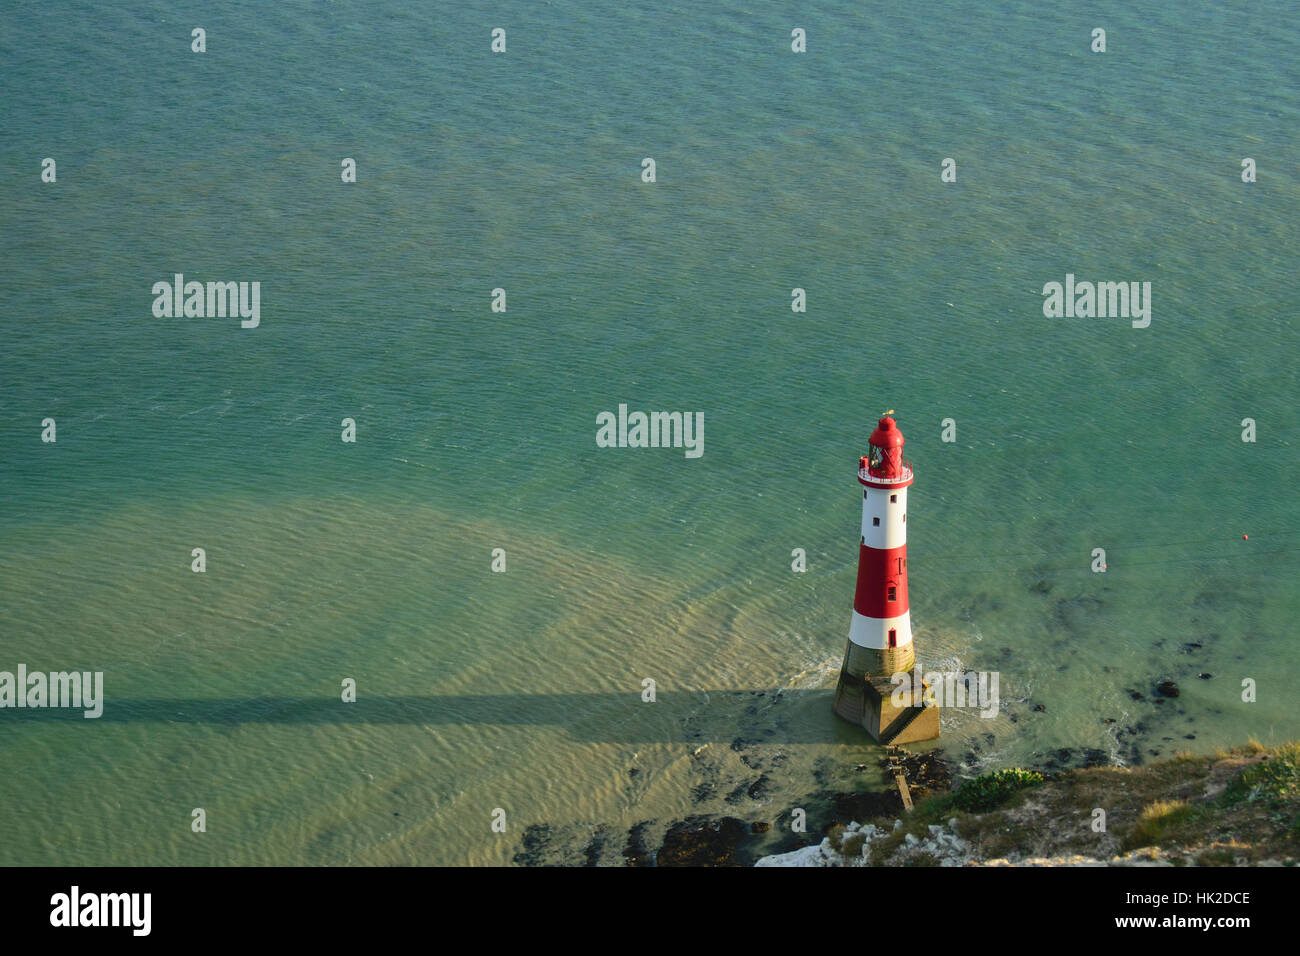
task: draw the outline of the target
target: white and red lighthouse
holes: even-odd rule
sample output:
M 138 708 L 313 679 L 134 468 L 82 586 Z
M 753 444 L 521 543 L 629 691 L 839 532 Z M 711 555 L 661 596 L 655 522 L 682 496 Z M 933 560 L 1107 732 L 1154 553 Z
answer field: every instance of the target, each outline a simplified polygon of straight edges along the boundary
M 895 674 L 911 674 L 915 664 L 908 599 L 906 543 L 907 495 L 914 478 L 911 464 L 903 456 L 904 438 L 893 417 L 882 416 L 869 439 L 870 454 L 859 459 L 858 480 L 864 492 L 858 570 L 852 619 L 834 704 L 836 715 L 866 728 L 876 739 L 887 744 L 934 738 L 939 734 L 938 707 L 921 703 L 899 707 L 892 700 Z

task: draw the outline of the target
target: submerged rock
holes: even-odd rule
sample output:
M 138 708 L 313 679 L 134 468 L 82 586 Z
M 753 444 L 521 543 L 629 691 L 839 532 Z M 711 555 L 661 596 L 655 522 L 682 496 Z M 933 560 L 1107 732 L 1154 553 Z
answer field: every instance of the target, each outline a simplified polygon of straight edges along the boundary
M 1107 755 L 1104 751 L 1094 748 L 1088 748 L 1083 751 L 1084 760 L 1082 766 L 1086 768 L 1093 767 L 1109 766 L 1109 760 Z
M 532 824 L 525 829 L 522 840 L 522 847 L 513 857 L 515 863 L 527 866 L 544 865 L 545 853 L 551 837 L 551 829 L 549 825 L 543 824 Z
M 733 805 L 740 803 L 747 795 L 750 785 L 743 782 L 739 784 L 724 798 L 726 803 Z
M 583 851 L 586 866 L 599 866 L 605 845 L 605 838 L 608 828 L 604 825 L 600 825 Z
M 746 862 L 738 858 L 737 851 L 750 833 L 750 827 L 735 817 L 725 817 L 715 820 L 697 816 L 676 823 L 668 830 L 657 856 L 657 864 L 662 867 L 683 866 L 743 866 Z
M 701 803 L 713 798 L 716 794 L 716 784 L 712 781 L 704 781 L 697 785 L 692 790 L 692 798 L 695 803 Z
M 650 821 L 643 821 L 630 828 L 626 845 L 623 851 L 623 857 L 626 865 L 633 867 L 650 866 L 653 862 L 653 857 L 645 842 L 645 830 L 650 825 Z

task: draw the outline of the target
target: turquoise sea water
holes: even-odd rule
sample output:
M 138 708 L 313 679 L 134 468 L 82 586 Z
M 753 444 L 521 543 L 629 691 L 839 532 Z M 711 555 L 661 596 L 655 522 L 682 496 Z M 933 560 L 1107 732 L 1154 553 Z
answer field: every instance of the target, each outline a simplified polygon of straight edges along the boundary
M 997 719 L 945 712 L 942 748 L 965 772 L 1096 750 L 1117 763 L 1295 736 L 1300 499 L 1296 494 L 1299 29 L 1289 4 L 1104 3 L 1066 12 L 1036 4 L 806 5 L 585 4 L 541 4 L 9 4 L 0 36 L 0 323 L 0 669 L 104 671 L 105 716 L 0 710 L 0 864 L 510 863 L 531 831 L 542 859 L 618 861 L 627 827 L 701 812 L 772 821 L 814 789 L 875 787 L 866 739 L 829 712 L 852 604 L 861 498 L 853 473 L 877 414 L 894 408 L 916 471 L 909 528 L 912 619 L 923 664 L 1000 671 L 1003 708 Z M 261 327 L 244 331 L 237 319 L 153 318 L 151 286 L 179 272 L 198 280 L 261 281 Z M 1152 323 L 1043 317 L 1041 287 L 1066 277 L 1153 283 Z M 704 412 L 706 451 L 596 448 L 595 414 L 618 407 Z M 1150 686 L 1174 678 L 1182 695 L 1157 706 Z M 1106 54 L 1088 51 L 1094 25 L 1108 30 Z M 791 28 L 807 30 L 808 53 L 790 53 Z M 358 182 L 340 182 L 341 158 L 357 159 Z M 207 53 L 190 52 L 191 28 L 207 30 Z M 807 289 L 808 313 L 790 311 L 792 288 Z M 944 157 L 957 159 L 958 182 L 939 182 Z M 358 702 L 338 701 L 343 678 L 357 680 Z M 189 571 L 193 547 L 207 550 L 207 573 Z M 1258 702 L 1241 703 L 1242 678 L 1258 681 Z M 807 551 L 808 573 L 791 573 L 791 549 Z M 57 160 L 57 184 L 39 181 L 45 156 Z M 356 419 L 358 442 L 340 442 L 342 418 Z M 507 29 L 507 53 L 488 50 L 496 26 Z M 1258 183 L 1240 181 L 1245 156 L 1258 162 Z M 57 420 L 57 443 L 40 442 L 43 418 Z M 1108 571 L 1089 571 L 1095 547 L 1106 548 Z M 644 677 L 657 681 L 658 702 L 640 701 Z M 957 421 L 957 442 L 940 441 L 942 419 Z

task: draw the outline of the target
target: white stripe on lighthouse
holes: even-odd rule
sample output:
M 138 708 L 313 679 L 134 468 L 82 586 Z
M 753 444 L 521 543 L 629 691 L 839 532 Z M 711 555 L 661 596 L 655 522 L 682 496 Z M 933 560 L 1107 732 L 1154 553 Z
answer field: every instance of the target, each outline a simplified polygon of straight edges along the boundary
M 902 647 L 911 643 L 910 612 L 897 617 L 880 619 L 868 617 L 860 614 L 855 610 L 852 617 L 849 641 L 860 646 L 873 649 L 885 649 L 889 647 L 889 632 L 892 628 L 896 633 L 894 647 Z
M 871 488 L 864 488 L 863 514 L 861 532 L 862 539 L 867 547 L 880 550 L 892 550 L 906 545 L 906 525 L 903 519 L 907 505 L 907 487 L 888 490 Z M 874 519 L 879 519 L 879 525 L 875 524 Z M 898 500 L 891 502 L 891 496 Z

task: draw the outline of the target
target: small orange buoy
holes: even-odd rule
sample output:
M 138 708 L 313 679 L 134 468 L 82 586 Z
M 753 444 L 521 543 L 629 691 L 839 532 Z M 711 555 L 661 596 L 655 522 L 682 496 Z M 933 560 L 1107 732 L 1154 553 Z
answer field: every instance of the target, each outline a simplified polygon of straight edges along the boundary
M 1248 540 L 1248 534 L 1243 534 L 1243 540 Z

